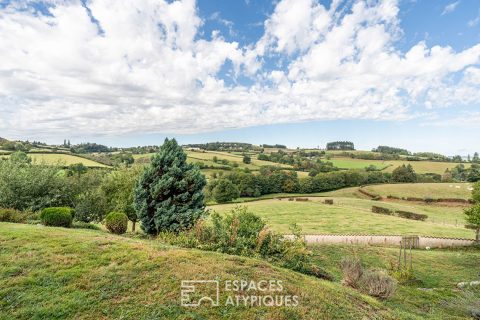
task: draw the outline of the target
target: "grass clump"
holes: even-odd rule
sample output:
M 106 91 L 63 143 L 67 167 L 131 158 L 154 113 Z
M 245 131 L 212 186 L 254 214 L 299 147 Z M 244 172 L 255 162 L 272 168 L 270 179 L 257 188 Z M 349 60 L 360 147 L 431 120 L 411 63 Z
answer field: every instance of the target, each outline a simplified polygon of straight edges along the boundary
M 96 230 L 100 230 L 102 229 L 98 226 L 94 224 L 86 222 L 80 221 L 74 221 L 72 224 L 72 228 L 79 229 L 87 229 Z
M 51 208 L 46 208 L 41 211 L 40 218 L 41 222 L 46 226 L 64 227 L 68 228 L 71 227 L 73 219 L 72 209 L 67 207 L 49 207 Z
M 0 208 L 0 222 L 22 223 L 27 223 L 32 220 L 37 220 L 39 216 L 35 213 L 27 211 L 21 211 L 9 208 Z
M 349 287 L 356 288 L 365 293 L 371 296 L 382 299 L 386 299 L 392 296 L 395 292 L 397 286 L 397 282 L 394 278 L 390 276 L 386 270 L 378 269 L 372 269 L 364 270 L 360 259 L 356 257 L 344 257 L 340 263 L 340 267 L 342 274 L 342 284 Z
M 127 231 L 128 223 L 128 218 L 126 214 L 119 212 L 111 212 L 106 216 L 105 221 L 105 225 L 108 230 L 112 233 L 117 234 L 123 234 Z
M 341 260 L 340 267 L 343 275 L 342 284 L 354 288 L 356 288 L 359 281 L 363 274 L 363 268 L 360 260 L 356 257 L 345 257 Z
M 386 299 L 392 296 L 395 292 L 397 284 L 396 280 L 392 277 L 384 270 L 368 270 L 363 273 L 359 283 L 361 290 L 371 296 L 376 297 L 382 299 Z

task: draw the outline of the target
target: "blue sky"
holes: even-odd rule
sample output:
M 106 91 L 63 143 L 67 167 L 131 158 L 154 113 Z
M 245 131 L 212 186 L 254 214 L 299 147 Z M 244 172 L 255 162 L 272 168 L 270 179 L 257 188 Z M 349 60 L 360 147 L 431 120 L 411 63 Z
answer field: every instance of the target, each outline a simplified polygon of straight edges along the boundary
M 330 140 L 352 140 L 359 149 L 370 149 L 381 144 L 407 148 L 413 151 L 430 151 L 466 155 L 480 149 L 480 2 L 475 0 L 326 1 L 310 0 L 253 1 L 193 0 L 171 1 L 158 0 L 118 1 L 94 0 L 0 1 L 0 37 L 4 43 L 0 52 L 0 136 L 15 139 L 44 140 L 54 144 L 69 138 L 72 142 L 94 141 L 117 146 L 159 144 L 165 136 L 176 136 L 181 143 L 217 141 L 238 141 L 256 143 L 279 143 L 294 147 L 322 147 Z

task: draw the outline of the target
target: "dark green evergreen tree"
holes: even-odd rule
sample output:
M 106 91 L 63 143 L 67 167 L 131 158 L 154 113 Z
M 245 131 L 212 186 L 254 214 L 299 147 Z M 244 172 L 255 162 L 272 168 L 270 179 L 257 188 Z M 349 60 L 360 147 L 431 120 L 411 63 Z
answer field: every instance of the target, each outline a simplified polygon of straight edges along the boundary
M 147 234 L 155 235 L 162 231 L 178 232 L 192 227 L 204 212 L 204 196 L 203 189 L 206 184 L 206 180 L 197 167 L 186 162 L 187 157 L 182 148 L 177 143 L 175 139 L 166 139 L 158 153 L 153 156 L 150 164 L 141 175 L 135 189 L 134 196 L 134 207 L 141 223 L 142 228 Z

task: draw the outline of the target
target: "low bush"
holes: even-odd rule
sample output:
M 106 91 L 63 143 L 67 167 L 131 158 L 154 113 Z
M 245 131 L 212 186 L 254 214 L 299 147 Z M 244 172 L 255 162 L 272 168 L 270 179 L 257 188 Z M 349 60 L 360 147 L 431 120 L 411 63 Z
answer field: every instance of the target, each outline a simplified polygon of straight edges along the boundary
M 324 203 L 329 205 L 333 205 L 334 203 L 333 199 L 326 199 L 325 198 Z
M 112 233 L 117 234 L 123 234 L 127 231 L 128 223 L 128 218 L 126 214 L 119 212 L 111 212 L 106 216 L 105 221 L 105 225 L 108 230 Z
M 67 227 L 71 227 L 73 218 L 73 210 L 68 207 L 49 207 L 51 208 L 46 208 L 42 210 L 40 215 L 40 219 L 45 226 Z
M 388 195 L 387 198 L 389 199 L 393 199 L 400 200 L 400 197 L 395 196 L 391 195 Z
M 38 220 L 38 215 L 35 213 L 27 211 L 21 211 L 13 209 L 6 208 L 0 208 L 0 222 L 24 223 L 28 223 L 31 220 Z
M 425 200 L 423 198 L 413 197 L 407 197 L 406 200 L 409 201 L 421 201 Z
M 391 215 L 393 214 L 392 210 L 391 210 L 388 208 L 377 206 L 372 206 L 371 212 L 372 211 L 374 213 L 384 214 L 387 215 Z
M 433 203 L 438 201 L 438 200 L 431 197 L 425 197 L 424 200 L 426 203 Z
M 251 257 L 259 257 L 283 267 L 309 275 L 331 280 L 332 278 L 328 273 L 312 263 L 310 253 L 298 228 L 291 231 L 295 235 L 293 240 L 287 240 L 268 229 L 263 219 L 248 211 L 246 207 L 236 207 L 227 215 L 221 216 L 217 213 L 212 213 L 210 221 L 201 220 L 190 230 L 178 234 L 170 233 L 162 233 L 158 236 L 162 241 L 185 247 L 225 253 Z
M 419 214 L 411 212 L 398 210 L 396 211 L 395 211 L 398 216 L 404 218 L 414 220 L 425 221 L 428 217 L 428 215 L 423 214 Z
M 17 210 L 13 209 L 0 209 L 0 222 L 18 222 L 21 212 Z
M 389 275 L 386 271 L 382 270 L 366 270 L 363 274 L 359 282 L 360 289 L 368 295 L 382 299 L 386 299 L 392 296 L 396 290 L 397 282 L 394 278 Z
M 297 201 L 309 201 L 309 199 L 307 198 L 302 198 L 298 197 L 294 199 Z
M 358 258 L 354 257 L 344 257 L 341 261 L 340 266 L 342 273 L 342 284 L 353 288 L 357 287 L 359 281 L 363 274 L 363 270 L 361 262 Z
M 83 229 L 101 230 L 101 228 L 94 224 L 81 221 L 74 221 L 72 224 L 72 228 Z

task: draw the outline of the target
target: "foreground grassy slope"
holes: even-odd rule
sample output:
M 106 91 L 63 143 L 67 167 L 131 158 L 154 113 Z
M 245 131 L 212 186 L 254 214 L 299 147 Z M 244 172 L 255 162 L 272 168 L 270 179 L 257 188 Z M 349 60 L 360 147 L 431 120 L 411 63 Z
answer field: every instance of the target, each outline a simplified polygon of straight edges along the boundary
M 289 233 L 289 227 L 296 222 L 306 234 L 330 233 L 335 234 L 408 234 L 452 237 L 473 238 L 474 234 L 471 230 L 463 228 L 464 216 L 461 208 L 448 208 L 436 206 L 417 205 L 398 203 L 387 203 L 369 200 L 346 197 L 333 197 L 334 205 L 326 205 L 322 203 L 323 198 L 312 198 L 307 202 L 302 202 L 272 199 L 250 202 L 243 204 L 248 207 L 250 211 L 264 218 L 272 229 L 283 234 Z M 372 213 L 371 208 L 375 204 L 397 210 L 411 211 L 429 215 L 428 221 L 418 221 L 405 219 L 397 217 Z M 211 209 L 220 213 L 227 213 L 238 204 L 213 205 Z
M 338 284 L 321 280 L 276 267 L 258 260 L 201 251 L 180 249 L 163 245 L 153 240 L 143 240 L 114 236 L 100 231 L 86 230 L 74 230 L 17 224 L 0 223 L 0 319 L 219 319 L 396 319 L 392 312 L 376 300 L 359 294 Z M 180 286 L 181 280 L 203 279 L 232 280 L 238 279 L 259 280 L 282 280 L 284 287 L 282 294 L 299 295 L 299 306 L 294 308 L 244 307 L 216 307 L 185 308 L 180 306 Z M 220 305 L 225 305 L 226 293 L 221 290 Z

